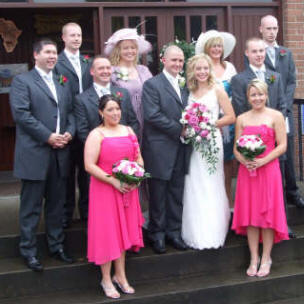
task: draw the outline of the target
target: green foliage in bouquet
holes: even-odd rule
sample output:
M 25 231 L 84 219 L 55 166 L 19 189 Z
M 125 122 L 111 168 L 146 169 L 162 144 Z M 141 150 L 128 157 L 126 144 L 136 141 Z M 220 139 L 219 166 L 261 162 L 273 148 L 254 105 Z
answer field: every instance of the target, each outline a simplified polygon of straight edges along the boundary
M 266 147 L 264 144 L 263 146 L 256 148 L 255 151 L 248 150 L 247 148 L 243 147 L 237 146 L 237 150 L 247 159 L 251 161 L 252 161 L 256 158 L 255 157 L 261 154 L 265 151 Z
M 189 58 L 190 58 L 195 55 L 195 42 L 193 41 L 190 43 L 189 43 L 184 40 L 180 40 L 176 39 L 172 42 L 170 42 L 162 47 L 159 57 L 160 57 L 160 71 L 164 70 L 163 69 L 163 65 L 162 60 L 161 60 L 167 47 L 172 46 L 170 45 L 175 45 L 182 49 L 184 53 L 185 59 L 185 61 L 183 69 L 181 73 L 179 74 L 183 77 L 186 77 L 186 64 Z

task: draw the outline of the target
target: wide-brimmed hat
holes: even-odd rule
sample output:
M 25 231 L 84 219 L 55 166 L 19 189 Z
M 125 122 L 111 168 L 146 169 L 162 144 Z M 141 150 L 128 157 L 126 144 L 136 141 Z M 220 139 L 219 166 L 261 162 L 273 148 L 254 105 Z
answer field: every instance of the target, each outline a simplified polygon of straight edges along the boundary
M 205 45 L 210 38 L 215 38 L 219 37 L 222 38 L 223 42 L 223 58 L 225 58 L 229 56 L 235 47 L 236 41 L 235 37 L 230 33 L 226 32 L 220 32 L 216 30 L 210 30 L 204 33 L 201 33 L 197 41 L 195 48 L 195 54 L 199 54 L 204 52 Z
M 118 42 L 124 40 L 135 40 L 137 44 L 138 48 L 138 53 L 140 54 L 144 54 L 149 52 L 152 48 L 151 43 L 147 41 L 143 35 L 139 35 L 136 28 L 124 28 L 117 31 L 107 40 L 104 52 L 106 55 L 110 55 L 113 50 Z

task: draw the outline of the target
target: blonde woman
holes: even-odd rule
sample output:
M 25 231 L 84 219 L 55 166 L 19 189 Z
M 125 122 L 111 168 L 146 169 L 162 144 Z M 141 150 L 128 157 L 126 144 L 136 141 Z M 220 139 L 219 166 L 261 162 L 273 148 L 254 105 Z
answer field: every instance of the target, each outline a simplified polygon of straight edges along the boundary
M 200 35 L 196 44 L 196 54 L 204 53 L 208 55 L 211 59 L 214 75 L 217 82 L 223 85 L 228 96 L 231 97 L 231 92 L 230 81 L 233 76 L 237 74 L 236 70 L 233 64 L 224 59 L 230 55 L 234 48 L 236 43 L 236 39 L 232 34 L 225 32 L 219 32 L 215 30 L 210 30 Z M 234 133 L 234 125 L 230 125 L 222 128 L 223 141 L 224 147 L 224 161 L 225 183 L 226 190 L 231 210 L 233 208 L 232 189 L 231 182 L 232 184 L 233 162 L 234 157 L 233 153 Z
M 152 77 L 152 74 L 146 66 L 138 64 L 139 55 L 145 54 L 151 50 L 151 45 L 144 37 L 138 34 L 136 29 L 126 28 L 117 31 L 108 39 L 104 52 L 109 58 L 113 67 L 113 71 L 111 79 L 113 85 L 127 89 L 130 95 L 133 107 L 140 125 L 139 143 L 142 141 L 143 121 L 143 112 L 141 100 L 143 82 Z
M 235 199 L 235 209 L 232 228 L 238 234 L 247 235 L 251 258 L 247 273 L 248 276 L 255 276 L 262 277 L 267 276 L 270 272 L 272 262 L 271 255 L 273 244 L 288 239 L 288 232 L 284 204 L 282 183 L 279 162 L 279 156 L 286 152 L 287 140 L 284 118 L 282 114 L 278 111 L 267 107 L 268 91 L 267 84 L 262 81 L 254 78 L 248 85 L 247 96 L 251 109 L 238 117 L 236 123 L 236 136 L 237 140 L 241 135 L 259 135 L 266 146 L 266 150 L 252 161 L 247 160 L 234 148 L 234 152 L 236 159 L 240 162 Z M 259 257 L 259 240 L 263 245 L 261 260 Z M 256 170 L 256 176 L 250 176 L 249 170 Z
M 224 126 L 234 123 L 235 119 L 235 115 L 227 94 L 221 85 L 217 85 L 212 73 L 212 64 L 208 55 L 200 54 L 189 59 L 187 66 L 187 82 L 190 93 L 188 103 L 195 102 L 206 106 L 212 113 L 212 120 L 216 128 L 216 144 L 218 148 L 218 160 L 215 173 L 209 174 L 207 161 L 201 157 L 201 153 L 193 150 L 190 160 L 189 174 L 186 175 L 183 201 L 182 236 L 183 240 L 189 247 L 197 249 L 214 248 L 218 248 L 224 245 L 225 240 L 228 229 L 230 216 L 228 201 L 225 189 L 224 181 L 222 136 L 220 130 Z M 219 118 L 220 111 L 224 114 Z

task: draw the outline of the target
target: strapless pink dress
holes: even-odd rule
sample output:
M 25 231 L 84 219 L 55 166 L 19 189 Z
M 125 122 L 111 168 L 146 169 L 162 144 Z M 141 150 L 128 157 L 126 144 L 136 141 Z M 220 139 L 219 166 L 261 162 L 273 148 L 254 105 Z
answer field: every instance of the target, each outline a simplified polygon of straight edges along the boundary
M 240 164 L 238 173 L 235 200 L 234 214 L 232 228 L 238 234 L 246 235 L 248 226 L 273 229 L 275 233 L 274 243 L 289 239 L 284 203 L 281 173 L 278 159 L 276 159 L 261 167 L 256 170 L 256 176 L 250 176 L 249 172 L 246 167 Z M 275 147 L 275 130 L 265 125 L 258 126 L 246 126 L 243 131 L 242 135 L 259 134 L 266 145 L 266 151 L 258 157 L 263 157 L 272 151 Z
M 142 215 L 139 202 L 138 189 L 133 190 L 127 194 L 123 194 L 110 185 L 91 176 L 89 195 L 88 237 L 88 244 L 87 255 L 89 262 L 93 262 L 98 265 L 120 258 L 122 251 L 129 250 L 137 251 L 144 246 L 143 242 L 142 227 L 144 221 Z M 136 160 L 138 153 L 138 143 L 136 137 L 130 134 L 129 136 L 117 137 L 104 137 L 101 146 L 100 154 L 98 162 L 98 166 L 108 173 L 111 174 L 113 164 L 118 161 L 127 158 L 132 161 Z

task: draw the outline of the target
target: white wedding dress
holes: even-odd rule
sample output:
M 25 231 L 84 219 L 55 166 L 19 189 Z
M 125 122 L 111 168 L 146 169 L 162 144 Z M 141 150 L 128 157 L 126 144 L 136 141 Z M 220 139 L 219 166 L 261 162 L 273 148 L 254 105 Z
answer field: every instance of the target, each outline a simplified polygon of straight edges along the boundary
M 230 213 L 228 201 L 225 189 L 223 163 L 223 148 L 222 137 L 219 129 L 217 129 L 216 138 L 216 143 L 219 148 L 216 172 L 210 175 L 208 172 L 208 165 L 199 152 L 193 149 L 190 160 L 189 172 L 185 179 L 185 184 L 183 200 L 182 233 L 182 237 L 184 241 L 189 247 L 197 249 L 218 248 L 224 245 L 226 236 L 229 228 Z M 215 120 L 218 118 L 220 109 L 215 90 L 213 89 L 199 99 L 195 99 L 190 94 L 189 102 L 198 102 L 207 106 L 212 113 Z

